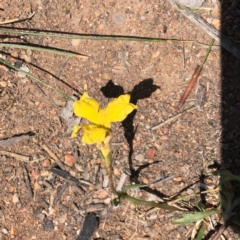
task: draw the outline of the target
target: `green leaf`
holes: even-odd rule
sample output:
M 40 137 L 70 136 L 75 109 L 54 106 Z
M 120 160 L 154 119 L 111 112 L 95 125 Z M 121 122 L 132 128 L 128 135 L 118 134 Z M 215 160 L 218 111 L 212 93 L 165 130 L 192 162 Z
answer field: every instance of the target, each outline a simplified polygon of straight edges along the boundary
M 128 185 L 124 187 L 123 187 L 122 191 L 125 192 L 130 189 L 141 188 L 142 187 L 146 187 L 149 185 L 145 184 L 136 184 L 132 185 Z
M 203 219 L 208 216 L 221 212 L 217 209 L 214 210 L 210 210 L 203 212 L 196 212 L 192 214 L 184 214 L 182 218 L 176 219 L 173 223 L 173 224 L 178 225 L 187 225 L 191 223 L 196 222 Z
M 205 231 L 206 227 L 206 223 L 203 221 L 197 235 L 195 239 L 196 240 L 202 240 L 203 239 L 203 235 Z
M 240 182 L 240 177 L 231 173 L 229 170 L 219 170 L 212 172 L 212 175 L 216 176 L 220 176 L 221 177 L 220 181 L 221 179 L 221 183 L 223 181 L 230 181 L 235 180 Z
M 28 45 L 19 44 L 9 43 L 0 43 L 0 47 L 18 48 L 21 49 L 27 49 L 39 51 L 46 52 L 54 54 L 66 55 L 69 56 L 83 58 L 85 59 L 89 57 L 81 54 L 68 51 L 58 50 L 60 49 L 49 48 L 43 47 L 39 47 Z
M 205 211 L 205 207 L 201 201 L 201 199 L 200 201 L 198 197 L 194 192 L 195 204 L 199 211 L 204 212 Z

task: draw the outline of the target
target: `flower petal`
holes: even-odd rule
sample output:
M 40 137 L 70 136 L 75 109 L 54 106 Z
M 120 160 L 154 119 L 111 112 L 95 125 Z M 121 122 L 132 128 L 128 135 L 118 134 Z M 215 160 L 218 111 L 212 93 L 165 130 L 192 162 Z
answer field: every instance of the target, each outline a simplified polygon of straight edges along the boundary
M 78 101 L 74 102 L 74 113 L 75 115 L 80 117 L 85 118 L 91 122 L 95 124 L 98 124 L 98 111 L 99 105 L 98 101 L 94 99 L 89 97 L 87 93 L 85 92 Z
M 72 138 L 77 137 L 78 134 L 82 127 L 81 126 L 77 126 L 75 125 L 73 129 L 73 131 L 71 135 Z
M 106 136 L 108 131 L 110 131 L 110 129 L 95 125 L 85 125 L 81 127 L 84 129 L 84 133 L 82 137 L 82 142 L 83 142 L 87 144 L 92 144 L 99 143 L 103 142 Z
M 124 120 L 127 116 L 130 113 L 135 109 L 137 109 L 137 106 L 131 103 L 129 103 L 130 99 L 130 95 L 128 94 L 124 94 L 126 95 L 122 95 L 110 102 L 106 108 L 107 109 L 101 109 L 103 110 L 101 114 L 105 116 L 106 122 L 120 122 Z M 102 116 L 101 118 L 103 118 Z

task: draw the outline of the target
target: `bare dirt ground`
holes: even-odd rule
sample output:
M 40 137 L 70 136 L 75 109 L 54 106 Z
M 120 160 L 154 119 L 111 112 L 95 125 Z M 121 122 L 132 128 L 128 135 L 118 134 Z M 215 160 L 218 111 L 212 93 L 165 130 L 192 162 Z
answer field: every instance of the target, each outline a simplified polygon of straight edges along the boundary
M 183 115 L 173 122 L 155 130 L 151 130 L 151 127 L 195 105 L 195 87 L 184 106 L 179 109 L 178 103 L 197 64 L 201 64 L 211 39 L 207 34 L 184 17 L 165 0 L 154 1 L 71 1 L 39 0 L 33 1 L 1 0 L 1 21 L 17 17 L 24 18 L 32 12 L 36 12 L 32 19 L 5 26 L 18 28 L 56 31 L 66 33 L 80 33 L 192 40 L 185 42 L 155 42 L 70 40 L 53 38 L 27 37 L 27 36 L 12 38 L 5 36 L 3 41 L 23 42 L 74 51 L 89 56 L 88 60 L 34 51 L 5 48 L 1 50 L 1 57 L 18 67 L 26 66 L 31 73 L 68 94 L 77 96 L 86 91 L 105 106 L 109 100 L 118 91 L 126 93 L 134 91 L 138 92 L 137 103 L 138 109 L 133 120 L 135 135 L 133 142 L 132 167 L 135 171 L 135 180 L 149 184 L 174 174 L 174 178 L 161 184 L 151 191 L 137 190 L 132 192 L 133 196 L 147 200 L 158 201 L 163 197 L 170 197 L 185 188 L 184 195 L 199 191 L 200 187 L 204 189 L 215 186 L 217 179 L 204 179 L 200 185 L 199 178 L 209 170 L 209 165 L 221 162 L 220 140 L 221 132 L 221 71 L 219 42 L 215 43 L 199 78 L 199 84 L 207 89 L 206 101 L 203 110 L 196 109 Z M 83 145 L 80 137 L 73 140 L 67 132 L 67 124 L 61 117 L 61 113 L 66 104 L 66 100 L 52 90 L 33 81 L 28 77 L 20 75 L 10 69 L 0 75 L 0 105 L 1 109 L 0 132 L 1 139 L 28 132 L 34 132 L 34 136 L 5 150 L 32 158 L 28 162 L 0 152 L 0 187 L 0 239 L 76 239 L 78 233 L 88 212 L 95 212 L 101 221 L 92 239 L 189 239 L 193 225 L 187 226 L 174 226 L 171 222 L 181 214 L 158 210 L 144 215 L 150 208 L 137 206 L 124 202 L 117 208 L 111 207 L 110 201 L 113 197 L 106 179 L 106 172 L 101 164 L 96 147 Z M 131 173 L 128 156 L 129 147 L 121 124 L 115 124 L 112 142 L 116 153 L 113 165 L 115 186 L 123 173 Z M 77 178 L 90 182 L 97 188 L 94 192 L 86 188 L 82 189 L 72 184 L 68 185 L 57 203 L 53 204 L 55 198 L 66 182 L 48 171 L 54 161 L 44 149 L 44 144 L 60 158 L 66 172 Z M 205 9 L 200 11 L 201 16 L 218 28 L 220 27 L 220 7 L 216 1 L 207 1 L 204 5 Z M 230 229 L 223 234 L 228 239 L 238 239 Z M 75 156 L 72 164 L 65 160 L 70 154 Z M 218 204 L 214 196 L 208 200 L 212 204 Z M 148 149 L 156 149 L 156 153 L 151 155 Z M 26 184 L 26 176 L 30 181 L 30 189 Z M 131 182 L 128 176 L 127 183 Z

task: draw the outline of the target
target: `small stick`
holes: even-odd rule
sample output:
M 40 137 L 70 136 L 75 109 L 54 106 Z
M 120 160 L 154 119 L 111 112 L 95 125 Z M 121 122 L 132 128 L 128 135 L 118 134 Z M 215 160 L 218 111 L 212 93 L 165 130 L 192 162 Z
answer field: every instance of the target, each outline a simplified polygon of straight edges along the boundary
M 209 55 L 215 40 L 213 38 L 206 53 L 205 57 L 200 66 L 196 66 L 198 67 L 196 68 L 194 74 L 192 76 L 191 80 L 190 80 L 188 85 L 184 92 L 184 93 L 181 98 L 179 104 L 179 106 L 181 106 L 183 105 L 190 94 L 200 74 L 204 64 L 205 64 L 206 61 Z
M 193 74 L 191 79 L 188 84 L 188 85 L 183 94 L 179 102 L 179 106 L 182 106 L 183 105 L 190 94 L 200 74 L 201 70 L 200 66 L 197 66 L 197 68 L 195 70 L 194 74 Z
M 185 111 L 178 114 L 172 117 L 167 120 L 152 127 L 151 130 L 155 130 L 175 120 L 182 116 L 184 114 L 190 112 L 195 109 L 196 109 L 196 106 L 194 106 L 190 108 Z
M 80 203 L 84 201 L 90 196 L 93 194 L 94 190 L 93 190 L 86 195 L 84 196 L 86 197 L 84 197 L 80 200 L 77 202 Z
M 59 192 L 56 196 L 53 201 L 53 206 L 55 206 L 55 205 L 60 199 L 62 195 L 66 189 L 69 185 L 68 181 L 67 183 L 66 181 L 62 186 L 61 190 Z
M 30 161 L 30 157 L 27 156 L 14 153 L 2 150 L 0 150 L 0 154 L 3 155 L 4 155 L 15 158 L 17 160 L 25 162 L 29 162 Z
M 126 180 L 127 176 L 127 174 L 123 173 L 122 174 L 119 181 L 116 189 L 117 191 L 121 191 L 124 184 Z
M 0 141 L 0 150 L 14 145 L 24 140 L 28 140 L 32 135 L 33 137 L 33 134 L 23 134 L 25 135 L 14 136 L 10 138 L 4 139 Z
M 29 179 L 29 177 L 25 166 L 23 166 L 23 170 L 25 182 L 28 189 L 29 194 L 31 198 L 33 198 L 33 194 Z
M 46 151 L 51 158 L 55 160 L 55 161 L 59 166 L 61 169 L 65 170 L 65 166 L 64 165 L 59 159 L 53 151 L 52 153 L 52 150 L 48 148 L 44 143 L 42 146 L 42 149 Z
M 5 22 L 0 22 L 0 25 L 2 25 L 16 22 L 28 20 L 32 18 L 35 14 L 35 12 L 34 12 L 27 17 L 22 19 L 16 18 L 4 21 Z
M 155 182 L 156 183 L 151 184 L 150 187 L 156 187 L 161 184 L 169 180 L 170 180 L 176 176 L 173 175 L 171 175 L 165 178 Z

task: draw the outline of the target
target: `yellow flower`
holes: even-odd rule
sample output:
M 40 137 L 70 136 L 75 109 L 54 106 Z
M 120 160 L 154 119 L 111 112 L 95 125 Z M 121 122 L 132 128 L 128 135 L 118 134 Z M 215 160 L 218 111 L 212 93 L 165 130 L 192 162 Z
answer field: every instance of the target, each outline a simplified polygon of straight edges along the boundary
M 98 101 L 88 96 L 89 95 L 85 92 L 78 101 L 74 102 L 74 111 L 75 115 L 86 119 L 92 123 L 81 126 L 75 126 L 72 133 L 72 137 L 76 137 L 80 130 L 83 129 L 84 131 L 82 138 L 82 142 L 89 144 L 95 144 L 93 143 L 104 145 L 108 148 L 104 142 L 105 138 L 111 134 L 111 122 L 120 122 L 124 120 L 127 116 L 130 113 L 138 107 L 130 102 L 129 104 L 130 98 L 129 94 L 122 95 L 110 102 L 109 103 L 106 108 L 99 109 L 99 105 Z

